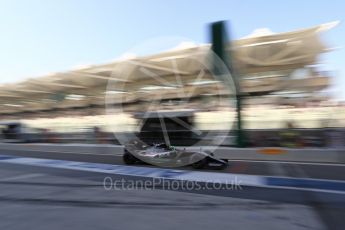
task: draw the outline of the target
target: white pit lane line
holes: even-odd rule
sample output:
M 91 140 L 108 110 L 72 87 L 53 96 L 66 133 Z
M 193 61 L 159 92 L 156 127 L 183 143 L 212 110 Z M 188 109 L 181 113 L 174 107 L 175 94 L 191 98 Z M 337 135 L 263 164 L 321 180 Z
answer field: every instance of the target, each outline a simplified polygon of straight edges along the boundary
M 80 152 L 76 152 L 64 151 L 60 151 L 44 150 L 29 149 L 25 149 L 24 152 L 44 152 L 49 153 L 66 154 L 84 155 L 92 155 L 99 156 L 97 155 L 112 156 L 121 156 L 123 155 L 122 151 L 121 153 L 113 152 L 115 153 L 98 153 Z M 2 148 L 1 146 L 0 150 L 20 151 L 22 150 L 8 149 L 10 148 Z
M 30 179 L 40 177 L 45 175 L 46 174 L 36 173 L 32 173 L 28 174 L 23 174 L 15 176 L 5 178 L 1 178 L 0 181 L 0 182 L 11 181 L 19 180 Z
M 260 176 L 239 174 L 222 173 L 194 171 L 170 169 L 141 167 L 95 163 L 45 159 L 39 158 L 15 157 L 12 156 L 0 155 L 0 163 L 7 163 L 25 165 L 65 169 L 111 174 L 129 176 L 133 176 L 150 178 L 171 179 L 188 181 L 234 185 L 236 183 L 241 186 L 250 186 L 268 188 L 275 188 L 314 191 L 331 193 L 345 194 L 345 181 L 301 178 Z
M 307 165 L 324 166 L 334 166 L 345 167 L 345 164 L 343 163 L 329 163 L 311 162 L 300 162 L 290 161 L 286 161 L 274 160 L 276 161 L 268 160 L 258 160 L 240 159 L 230 159 L 227 161 L 232 162 L 245 162 L 262 163 L 279 164 L 284 164 L 301 165 Z

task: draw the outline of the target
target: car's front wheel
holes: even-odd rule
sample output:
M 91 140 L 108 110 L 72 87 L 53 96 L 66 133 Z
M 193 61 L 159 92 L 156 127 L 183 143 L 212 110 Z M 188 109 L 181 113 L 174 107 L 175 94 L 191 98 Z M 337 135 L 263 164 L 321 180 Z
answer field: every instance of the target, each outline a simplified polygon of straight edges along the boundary
M 123 160 L 125 164 L 130 165 L 135 164 L 137 161 L 137 159 L 131 154 L 127 151 L 125 151 L 123 156 Z

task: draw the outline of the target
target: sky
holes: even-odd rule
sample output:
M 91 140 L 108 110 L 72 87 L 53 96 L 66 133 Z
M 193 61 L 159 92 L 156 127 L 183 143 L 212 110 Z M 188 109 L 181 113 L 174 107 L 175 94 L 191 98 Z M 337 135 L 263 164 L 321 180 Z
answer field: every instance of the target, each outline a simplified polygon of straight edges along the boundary
M 339 0 L 291 0 L 287 1 L 267 0 L 131 0 L 0 0 L 0 83 L 16 82 L 30 78 L 42 76 L 50 73 L 69 70 L 80 66 L 106 63 L 114 60 L 144 41 L 163 36 L 176 36 L 188 38 L 196 43 L 209 43 L 208 26 L 210 22 L 222 20 L 228 21 L 228 29 L 231 33 L 231 39 L 237 39 L 247 35 L 257 28 L 268 28 L 274 32 L 285 32 L 315 26 L 320 24 L 339 20 L 341 24 L 322 35 L 322 39 L 329 47 L 338 47 L 335 51 L 322 56 L 320 61 L 325 63 L 323 69 L 331 71 L 333 78 L 332 86 L 333 95 L 340 99 L 345 100 L 345 67 L 344 63 L 345 53 L 345 31 L 344 27 L 345 19 L 345 1 Z

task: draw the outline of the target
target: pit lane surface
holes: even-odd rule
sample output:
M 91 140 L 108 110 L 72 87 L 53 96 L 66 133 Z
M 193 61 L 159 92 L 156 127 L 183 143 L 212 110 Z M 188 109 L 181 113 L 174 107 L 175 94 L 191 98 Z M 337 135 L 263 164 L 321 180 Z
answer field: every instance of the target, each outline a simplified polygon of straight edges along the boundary
M 132 229 L 137 228 L 138 222 L 132 221 L 128 223 L 124 222 L 125 217 L 130 220 L 128 209 L 141 221 L 147 221 L 155 227 L 168 225 L 167 229 L 184 228 L 174 222 L 187 221 L 185 215 L 189 217 L 191 229 L 207 226 L 219 226 L 219 229 L 234 227 L 241 229 L 249 229 L 248 224 L 252 225 L 254 219 L 261 222 L 260 228 L 275 229 L 289 226 L 285 229 L 341 229 L 345 224 L 343 216 L 345 212 L 344 195 L 320 193 L 316 192 L 247 187 L 242 191 L 219 191 L 215 190 L 197 191 L 173 191 L 159 190 L 155 191 L 137 190 L 124 191 L 112 190 L 111 195 L 105 193 L 102 183 L 105 175 L 91 173 L 31 166 L 1 164 L 1 195 L 0 202 L 5 204 L 0 214 L 7 224 L 4 226 L 11 226 L 14 221 L 13 216 L 20 218 L 29 222 L 34 221 L 36 216 L 43 216 L 48 219 L 55 219 L 51 222 L 52 230 L 56 226 L 63 227 L 61 220 L 66 219 L 65 223 L 69 226 L 86 229 L 84 224 L 95 227 L 94 221 L 100 221 L 102 228 L 107 229 L 107 225 L 114 226 L 115 222 L 121 222 L 120 226 Z M 221 172 L 260 175 L 287 176 L 308 178 L 319 178 L 344 180 L 344 169 L 343 165 L 321 164 L 298 164 L 286 162 L 281 163 L 273 162 L 234 161 L 230 164 L 229 168 Z M 121 153 L 108 154 L 76 154 L 51 152 L 1 150 L 0 154 L 17 156 L 52 159 L 60 159 L 74 161 L 122 164 Z M 171 221 L 164 217 L 161 221 L 156 218 L 160 213 L 161 209 L 167 209 L 166 214 L 171 216 Z M 125 208 L 125 214 L 113 219 L 111 217 Z M 180 201 L 193 202 L 194 206 L 187 207 Z M 156 204 L 157 196 L 168 202 Z M 200 209 L 200 214 L 193 213 L 190 209 Z M 147 209 L 153 210 L 143 216 L 143 210 Z M 42 229 L 47 226 L 44 219 Z M 178 210 L 182 208 L 183 217 Z M 19 222 L 12 229 L 17 229 Z M 132 179 L 138 180 L 134 177 L 124 177 Z M 45 213 L 45 209 L 53 214 Z M 99 200 L 101 197 L 110 199 Z M 78 194 L 83 189 L 85 193 Z M 74 210 L 69 214 L 67 210 Z M 102 209 L 96 213 L 95 209 Z M 34 209 L 32 213 L 27 210 Z M 48 193 L 42 193 L 43 189 Z M 71 198 L 68 194 L 74 194 Z M 124 198 L 125 202 L 119 202 Z M 112 195 L 116 197 L 114 201 Z M 216 173 L 220 171 L 211 171 Z
M 311 163 L 281 162 L 237 160 L 235 160 L 230 162 L 229 167 L 222 171 L 212 170 L 214 172 L 224 172 L 254 175 L 283 176 L 309 178 L 336 180 L 345 180 L 345 164 L 333 164 Z M 113 154 L 108 154 L 96 153 L 92 154 L 88 153 L 75 153 L 47 152 L 32 150 L 21 151 L 15 150 L 0 150 L 0 154 L 17 156 L 28 157 L 33 157 L 51 159 L 55 159 L 88 162 L 123 165 L 122 156 L 122 152 L 116 152 Z M 193 170 L 191 167 L 187 167 L 183 169 Z M 152 167 L 150 166 L 141 165 L 141 166 Z
M 104 177 L 109 175 L 96 173 L 41 167 L 0 163 L 0 214 L 1 218 L 0 229 L 124 229 L 249 229 L 254 226 L 259 229 L 340 229 L 344 222 L 341 215 L 344 210 L 344 203 L 339 203 L 340 197 L 329 195 L 323 196 L 308 192 L 245 187 L 240 191 L 229 190 L 175 191 L 167 189 L 130 188 L 106 190 L 103 186 Z M 137 181 L 144 178 L 112 175 L 113 181 L 123 179 L 128 182 L 132 180 Z M 278 200 L 291 196 L 292 200 L 283 202 Z M 319 199 L 317 204 L 311 201 Z M 321 202 L 327 198 L 329 202 Z M 332 203 L 333 198 L 338 201 Z

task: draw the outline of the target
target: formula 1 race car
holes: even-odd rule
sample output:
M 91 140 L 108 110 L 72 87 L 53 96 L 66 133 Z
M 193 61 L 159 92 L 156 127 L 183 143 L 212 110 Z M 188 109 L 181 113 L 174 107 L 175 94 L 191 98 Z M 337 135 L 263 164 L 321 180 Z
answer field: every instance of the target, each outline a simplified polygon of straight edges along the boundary
M 169 146 L 164 143 L 148 145 L 138 140 L 127 143 L 124 149 L 123 159 L 124 163 L 128 165 L 132 165 L 138 163 L 146 163 L 148 164 L 166 167 L 172 167 L 191 166 L 195 169 L 211 168 L 222 169 L 226 168 L 228 164 L 227 160 L 219 159 L 215 158 L 213 153 L 206 151 L 192 151 L 184 149 L 178 149 L 172 146 Z

